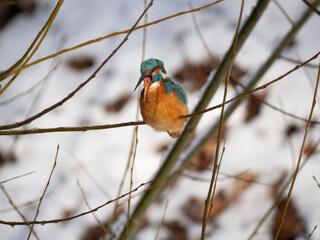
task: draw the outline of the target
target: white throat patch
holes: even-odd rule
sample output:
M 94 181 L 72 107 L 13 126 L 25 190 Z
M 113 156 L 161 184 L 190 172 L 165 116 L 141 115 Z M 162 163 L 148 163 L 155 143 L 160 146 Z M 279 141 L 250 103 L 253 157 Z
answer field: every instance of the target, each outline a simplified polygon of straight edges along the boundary
M 150 89 L 155 89 L 159 87 L 160 85 L 160 81 L 159 81 L 152 83 L 149 88 Z

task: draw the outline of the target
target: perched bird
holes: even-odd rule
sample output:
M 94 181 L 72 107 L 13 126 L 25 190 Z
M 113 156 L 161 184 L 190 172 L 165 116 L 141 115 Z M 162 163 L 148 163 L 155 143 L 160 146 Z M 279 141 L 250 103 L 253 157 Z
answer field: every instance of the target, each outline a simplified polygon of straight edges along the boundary
M 184 119 L 179 119 L 180 116 L 188 114 L 187 97 L 185 92 L 182 87 L 175 83 L 168 77 L 167 77 L 163 62 L 157 59 L 152 58 L 144 61 L 141 64 L 140 70 L 142 74 L 134 90 L 144 81 L 144 88 L 141 92 L 140 99 L 140 106 L 141 114 L 145 123 L 150 126 L 155 130 L 159 132 L 165 131 L 173 138 L 180 136 L 182 128 L 183 128 L 186 120 Z

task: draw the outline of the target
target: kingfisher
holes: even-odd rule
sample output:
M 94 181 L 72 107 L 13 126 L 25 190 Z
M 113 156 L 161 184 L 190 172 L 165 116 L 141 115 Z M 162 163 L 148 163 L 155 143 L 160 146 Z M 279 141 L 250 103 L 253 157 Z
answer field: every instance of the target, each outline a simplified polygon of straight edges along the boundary
M 141 76 L 134 90 L 144 81 L 144 88 L 141 92 L 140 97 L 140 109 L 142 117 L 145 123 L 150 126 L 156 131 L 161 132 L 166 132 L 173 138 L 179 137 L 184 126 L 186 119 L 178 118 L 182 115 L 185 115 L 189 113 L 187 105 L 187 96 L 182 87 L 172 81 L 167 75 L 162 61 L 154 58 L 152 58 L 142 62 L 140 68 Z

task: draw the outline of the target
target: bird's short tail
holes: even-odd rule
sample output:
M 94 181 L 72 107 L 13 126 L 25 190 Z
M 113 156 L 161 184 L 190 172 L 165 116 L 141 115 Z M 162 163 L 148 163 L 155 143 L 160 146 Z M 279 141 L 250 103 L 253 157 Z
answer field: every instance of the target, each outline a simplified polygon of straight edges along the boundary
M 176 138 L 180 136 L 181 135 L 180 132 L 171 132 L 167 131 L 167 132 L 172 138 Z

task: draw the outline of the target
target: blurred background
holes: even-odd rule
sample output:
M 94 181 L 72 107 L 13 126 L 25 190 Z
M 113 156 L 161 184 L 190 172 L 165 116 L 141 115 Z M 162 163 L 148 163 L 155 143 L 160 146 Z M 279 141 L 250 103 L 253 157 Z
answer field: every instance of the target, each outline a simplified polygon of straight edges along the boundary
M 253 96 L 249 96 L 225 124 L 223 132 L 224 153 L 217 185 L 214 206 L 207 229 L 207 239 L 248 239 L 259 221 L 272 204 L 279 190 L 295 171 L 307 122 L 284 114 L 266 105 L 261 99 L 285 111 L 307 120 L 310 112 L 318 71 L 319 57 L 309 64 Z M 209 76 L 213 74 L 232 42 L 240 12 L 241 0 L 227 0 L 197 12 L 186 14 L 146 27 L 145 48 L 143 47 L 144 31 L 140 29 L 133 32 L 128 40 L 97 74 L 95 78 L 65 104 L 19 129 L 81 126 L 119 123 L 136 120 L 138 91 L 133 90 L 140 76 L 141 59 L 156 58 L 163 60 L 168 75 L 186 90 L 191 113 L 200 98 Z M 32 220 L 52 169 L 59 144 L 56 167 L 41 205 L 38 220 L 66 218 L 89 210 L 86 201 L 92 209 L 117 197 L 130 154 L 134 127 L 126 127 L 83 132 L 60 132 L 12 136 L 0 136 L 0 219 L 6 221 L 24 221 L 14 208 L 13 203 L 27 220 Z M 87 79 L 118 45 L 126 35 L 122 34 L 95 42 L 50 58 L 23 70 L 7 89 L 0 95 L 0 125 L 13 124 L 34 115 L 65 97 Z M 200 239 L 204 202 L 208 191 L 217 140 L 212 139 L 179 178 L 148 210 L 134 239 L 154 239 L 159 228 L 158 239 Z M 44 40 L 30 61 L 34 61 L 97 38 L 130 29 L 144 10 L 144 1 L 65 0 Z M 292 23 L 309 7 L 301 0 L 273 0 L 268 7 L 236 58 L 231 75 L 233 79 L 244 84 L 266 60 L 282 38 L 290 30 Z M 310 126 L 302 160 L 308 159 L 297 177 L 287 215 L 288 222 L 279 239 L 305 239 L 320 222 L 320 172 L 319 151 L 316 145 L 320 137 L 320 128 L 318 122 Z M 26 0 L 18 1 L 0 0 L 0 71 L 6 70 L 21 58 L 47 20 L 58 1 L 46 0 Z M 113 202 L 92 214 L 56 224 L 35 225 L 31 239 L 102 239 L 104 229 L 101 224 L 106 226 L 115 207 Z M 319 52 L 320 17 L 314 13 L 258 84 L 268 83 Z M 148 126 L 143 125 L 138 127 L 138 142 L 132 178 L 134 188 L 151 180 L 163 161 L 166 151 L 174 141 L 165 133 L 157 133 Z M 181 12 L 200 7 L 213 1 L 155 0 L 147 15 L 147 23 Z M 252 239 L 272 239 L 285 203 L 281 200 Z M 1 239 L 28 239 L 29 227 L 0 224 Z M 115 234 L 119 233 L 126 222 L 127 200 L 126 196 L 120 200 L 115 221 L 110 230 Z M 220 117 L 220 108 L 204 114 L 197 129 L 195 139 L 203 134 Z M 213 106 L 222 102 L 224 86 L 223 83 L 208 106 Z M 258 1 L 245 0 L 243 23 Z M 237 95 L 240 88 L 231 80 L 227 99 Z M 129 191 L 131 177 L 127 174 L 121 194 Z M 132 195 L 131 206 L 133 210 L 143 188 Z M 320 106 L 316 104 L 312 120 L 319 121 Z M 310 239 L 320 239 L 320 230 L 316 229 Z M 28 173 L 27 175 L 4 183 L 8 179 Z M 11 77 L 0 82 L 3 89 Z

